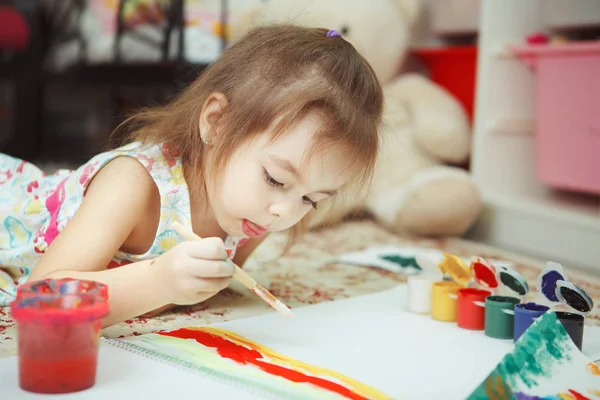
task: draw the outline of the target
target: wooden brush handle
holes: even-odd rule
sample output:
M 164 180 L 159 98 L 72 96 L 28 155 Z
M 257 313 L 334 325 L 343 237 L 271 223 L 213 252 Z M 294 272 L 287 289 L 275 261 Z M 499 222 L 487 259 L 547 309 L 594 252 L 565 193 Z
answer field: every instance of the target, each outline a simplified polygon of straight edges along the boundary
M 248 273 L 243 270 L 238 266 L 234 264 L 235 268 L 233 278 L 237 280 L 246 287 L 252 290 L 258 284 Z M 201 238 L 193 232 L 183 227 L 179 222 L 175 221 L 172 225 L 174 230 L 186 240 L 192 241 L 193 240 L 201 240 Z

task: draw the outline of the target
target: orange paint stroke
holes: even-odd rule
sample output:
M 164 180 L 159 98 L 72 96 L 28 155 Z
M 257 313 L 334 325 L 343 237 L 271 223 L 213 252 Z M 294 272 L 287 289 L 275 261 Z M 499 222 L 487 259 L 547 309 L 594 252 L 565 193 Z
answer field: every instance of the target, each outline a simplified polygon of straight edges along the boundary
M 495 376 L 489 376 L 485 381 L 485 392 L 489 400 L 502 400 L 508 398 L 508 394 L 505 390 L 505 385 L 501 377 L 493 375 Z
M 600 367 L 596 364 L 593 362 L 589 362 L 586 367 L 589 372 L 594 375 L 599 375 L 600 377 Z

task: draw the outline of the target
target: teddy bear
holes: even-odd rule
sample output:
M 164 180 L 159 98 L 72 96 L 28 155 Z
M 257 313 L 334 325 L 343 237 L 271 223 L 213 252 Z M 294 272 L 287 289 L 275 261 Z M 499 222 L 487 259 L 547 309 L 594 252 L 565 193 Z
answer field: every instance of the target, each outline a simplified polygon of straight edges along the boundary
M 264 24 L 287 22 L 303 26 L 335 29 L 361 53 L 373 67 L 384 89 L 385 103 L 380 148 L 372 183 L 366 196 L 346 199 L 334 208 L 316 212 L 311 221 L 312 227 L 336 223 L 356 212 L 366 212 L 382 225 L 393 232 L 425 236 L 459 236 L 464 234 L 477 218 L 482 207 L 481 195 L 467 170 L 458 166 L 468 161 L 471 145 L 471 137 L 468 117 L 458 101 L 449 93 L 420 73 L 398 73 L 408 53 L 411 36 L 420 19 L 424 6 L 419 0 L 265 0 L 249 10 L 230 27 L 230 36 L 232 44 L 252 27 Z

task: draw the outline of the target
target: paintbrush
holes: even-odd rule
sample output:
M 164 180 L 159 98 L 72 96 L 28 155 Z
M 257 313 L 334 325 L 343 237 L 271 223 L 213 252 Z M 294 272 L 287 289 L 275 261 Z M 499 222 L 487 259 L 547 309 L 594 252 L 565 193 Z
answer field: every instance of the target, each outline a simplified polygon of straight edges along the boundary
M 288 317 L 295 316 L 289 308 L 255 280 L 246 272 L 238 266 L 234 264 L 235 269 L 234 270 L 233 278 L 249 289 L 253 292 L 275 310 Z M 179 222 L 172 222 L 173 229 L 186 240 L 200 240 L 201 238 L 193 232 L 185 228 Z

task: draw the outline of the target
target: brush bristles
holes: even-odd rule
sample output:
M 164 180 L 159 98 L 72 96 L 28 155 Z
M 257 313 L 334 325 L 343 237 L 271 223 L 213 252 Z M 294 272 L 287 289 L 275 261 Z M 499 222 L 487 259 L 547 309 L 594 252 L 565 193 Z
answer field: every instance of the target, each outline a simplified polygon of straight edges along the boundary
M 274 306 L 275 309 L 283 315 L 287 317 L 294 317 L 294 315 L 292 311 L 283 303 L 279 300 L 277 300 Z
M 293 312 L 283 303 L 267 290 L 263 287 L 258 284 L 254 287 L 253 292 L 262 299 L 270 306 L 274 309 L 279 312 L 283 315 L 289 317 L 294 316 Z

